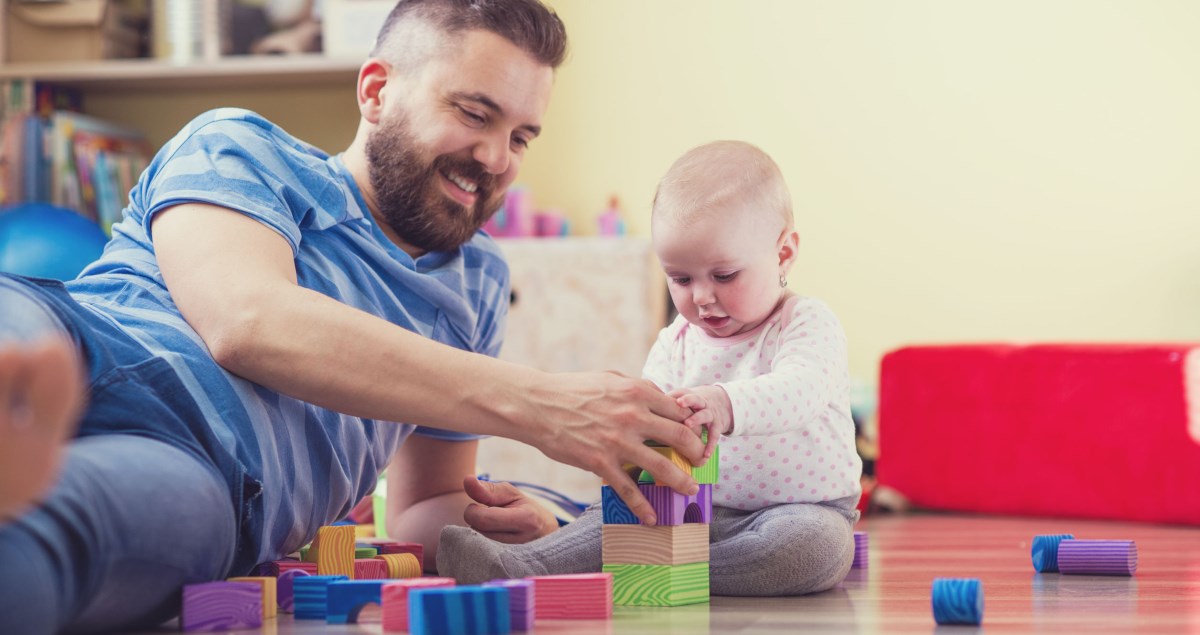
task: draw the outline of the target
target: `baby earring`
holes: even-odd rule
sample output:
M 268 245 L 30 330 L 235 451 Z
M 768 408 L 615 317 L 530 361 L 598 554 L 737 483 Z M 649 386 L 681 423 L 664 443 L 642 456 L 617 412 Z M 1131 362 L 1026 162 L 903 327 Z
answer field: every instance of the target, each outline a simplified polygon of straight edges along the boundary
M 785 275 L 781 273 L 779 277 L 779 286 L 782 288 L 786 288 L 788 283 L 787 279 Z

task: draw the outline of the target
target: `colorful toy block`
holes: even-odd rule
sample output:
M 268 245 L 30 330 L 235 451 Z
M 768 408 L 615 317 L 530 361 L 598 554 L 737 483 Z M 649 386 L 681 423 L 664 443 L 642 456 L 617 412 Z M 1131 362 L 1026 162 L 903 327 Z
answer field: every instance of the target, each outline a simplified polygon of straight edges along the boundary
M 531 580 L 519 579 L 499 579 L 484 583 L 483 586 L 488 587 L 492 586 L 506 588 L 509 592 L 509 604 L 512 629 L 516 631 L 529 631 L 533 630 L 536 613 L 536 606 L 534 584 Z
M 304 576 L 293 579 L 293 599 L 296 619 L 313 619 L 324 620 L 327 614 L 328 606 L 328 587 L 332 582 L 348 580 L 347 576 Z
M 208 632 L 261 627 L 263 623 L 262 589 L 256 583 L 220 581 L 207 583 L 185 585 L 182 592 L 182 609 L 180 619 L 181 629 L 186 632 Z
M 420 543 L 398 542 L 384 542 L 377 545 L 380 549 L 379 555 L 386 555 L 408 553 L 413 554 L 416 558 L 418 562 L 418 571 L 423 570 L 424 562 L 423 556 L 424 550 L 424 545 Z
M 268 619 L 273 618 L 277 616 L 277 581 L 276 577 L 254 576 L 246 577 L 233 577 L 226 580 L 233 582 L 248 582 L 257 584 L 261 586 L 263 618 Z
M 719 477 L 719 458 L 720 446 L 716 448 L 712 457 L 702 466 L 698 467 L 693 465 L 673 448 L 662 446 L 653 446 L 652 448 L 665 456 L 682 469 L 690 473 L 697 483 L 704 484 L 716 484 Z M 638 483 L 655 483 L 654 478 L 648 471 L 642 470 L 638 478 Z
M 382 605 L 382 596 L 381 591 L 385 581 L 379 580 L 346 580 L 331 582 L 327 588 L 327 600 L 326 623 L 331 624 L 339 624 L 356 623 L 359 612 L 366 606 L 370 604 Z
M 658 525 L 678 525 L 688 523 L 710 524 L 711 520 L 712 500 L 712 485 L 701 484 L 697 493 L 691 496 L 681 494 L 666 486 L 650 484 L 638 484 L 639 488 L 655 510 Z
M 396 579 L 420 577 L 422 574 L 420 562 L 415 554 L 409 553 L 393 553 L 391 554 L 383 554 L 376 557 L 376 561 L 383 563 L 386 569 L 386 577 Z
M 709 579 L 709 563 L 706 561 L 680 565 L 604 564 L 603 571 L 614 575 L 613 602 L 618 605 L 645 606 L 676 606 L 708 602 L 710 598 Z
M 291 570 L 301 570 L 310 575 L 318 575 L 318 568 L 316 562 L 305 562 L 294 560 L 280 560 L 272 563 L 276 572 L 276 577 L 286 571 Z
M 319 528 L 317 537 L 312 543 L 303 560 L 317 563 L 317 572 L 319 576 L 342 575 L 352 579 L 354 575 L 355 526 L 351 525 L 336 525 Z
M 279 610 L 286 613 L 290 613 L 294 612 L 294 578 L 302 576 L 309 576 L 310 574 L 301 569 L 292 569 L 281 572 L 276 580 L 277 586 L 277 595 Z
M 382 590 L 383 628 L 384 632 L 407 632 L 409 628 L 409 610 L 408 597 L 411 589 L 453 587 L 457 585 L 454 579 L 441 577 L 429 577 L 427 578 L 413 578 L 392 582 L 385 583 Z
M 379 554 L 379 550 L 375 547 L 360 545 L 356 545 L 354 552 L 354 556 L 356 560 L 373 558 Z
M 605 485 L 601 487 L 602 493 L 602 502 L 603 524 L 640 524 L 640 520 L 632 512 L 624 502 L 610 486 Z
M 464 586 L 441 588 L 419 588 L 411 590 L 408 597 L 409 607 L 409 630 L 412 635 L 508 635 L 511 631 L 511 617 L 509 607 L 509 590 L 497 587 Z
M 388 565 L 385 561 L 373 558 L 368 559 L 357 559 L 354 561 L 355 573 L 354 579 L 363 580 L 378 580 L 390 578 Z
M 652 526 L 621 524 L 610 524 L 602 526 L 602 561 L 607 564 L 677 565 L 709 561 L 709 524 L 662 525 Z
M 536 600 L 535 610 L 537 619 L 611 619 L 613 603 L 613 577 L 611 573 L 596 573 L 538 576 L 526 578 L 533 581 Z

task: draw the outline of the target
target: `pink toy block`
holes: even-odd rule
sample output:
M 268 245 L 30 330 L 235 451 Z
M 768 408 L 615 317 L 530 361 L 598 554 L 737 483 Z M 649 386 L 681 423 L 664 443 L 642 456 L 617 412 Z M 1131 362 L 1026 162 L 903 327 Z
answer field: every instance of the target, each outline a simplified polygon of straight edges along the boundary
M 613 606 L 613 577 L 611 573 L 588 573 L 561 575 L 539 576 L 526 578 L 534 582 L 535 604 L 536 619 L 611 619 Z
M 453 587 L 457 585 L 454 579 L 441 577 L 427 577 L 406 579 L 385 583 L 382 590 L 382 612 L 383 630 L 387 632 L 408 632 L 409 626 L 408 593 L 415 588 Z
M 385 579 L 390 578 L 386 561 L 375 559 L 356 559 L 354 562 L 355 572 L 354 579 L 359 580 L 366 580 Z

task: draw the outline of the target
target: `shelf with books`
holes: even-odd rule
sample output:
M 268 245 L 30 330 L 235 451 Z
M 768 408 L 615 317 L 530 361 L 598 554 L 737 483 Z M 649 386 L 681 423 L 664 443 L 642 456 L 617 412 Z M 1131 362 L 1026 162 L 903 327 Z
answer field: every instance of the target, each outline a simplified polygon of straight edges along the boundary
M 145 92 L 209 88 L 280 87 L 302 85 L 353 85 L 362 60 L 355 58 L 330 58 L 320 54 L 282 56 L 230 56 L 211 61 L 182 64 L 156 59 L 122 59 L 76 62 L 17 63 L 0 65 L 0 80 L 15 79 L 30 79 L 95 92 L 135 90 Z

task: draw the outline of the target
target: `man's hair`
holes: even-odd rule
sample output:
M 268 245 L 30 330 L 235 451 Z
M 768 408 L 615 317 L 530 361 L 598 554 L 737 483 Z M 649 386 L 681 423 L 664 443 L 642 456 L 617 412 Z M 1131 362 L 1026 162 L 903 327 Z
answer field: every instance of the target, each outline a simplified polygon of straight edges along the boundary
M 396 57 L 413 52 L 409 42 L 397 41 L 405 39 L 405 24 L 410 22 L 428 24 L 441 34 L 453 36 L 469 31 L 478 30 L 488 31 L 504 38 L 543 64 L 555 69 L 563 62 L 567 52 L 567 38 L 564 25 L 557 14 L 537 0 L 400 0 L 389 14 L 377 37 L 371 56 L 384 58 L 397 63 L 405 62 Z
M 756 211 L 764 218 L 779 217 L 788 229 L 793 228 L 793 213 L 791 199 L 783 176 L 777 165 L 764 151 L 749 143 L 738 141 L 715 141 L 692 149 L 676 160 L 659 182 L 652 208 L 652 218 L 685 221 L 700 215 L 722 213 L 735 206 Z

